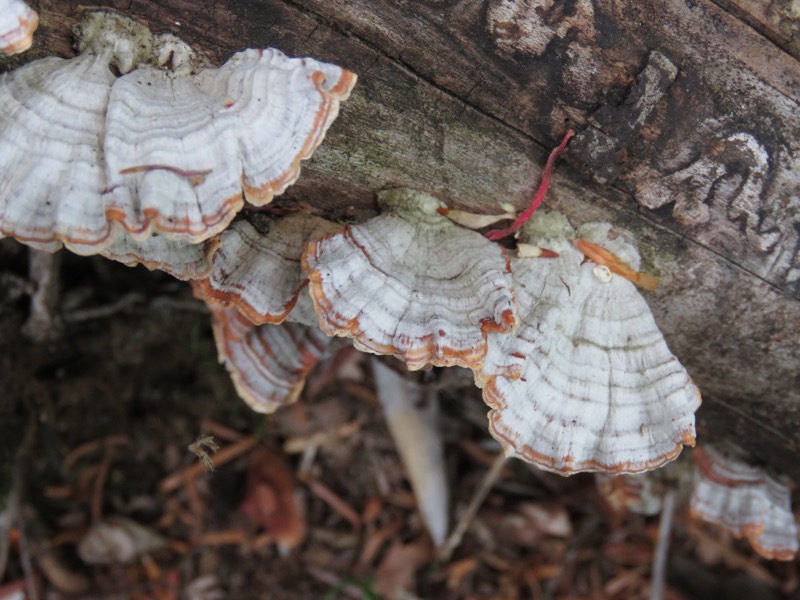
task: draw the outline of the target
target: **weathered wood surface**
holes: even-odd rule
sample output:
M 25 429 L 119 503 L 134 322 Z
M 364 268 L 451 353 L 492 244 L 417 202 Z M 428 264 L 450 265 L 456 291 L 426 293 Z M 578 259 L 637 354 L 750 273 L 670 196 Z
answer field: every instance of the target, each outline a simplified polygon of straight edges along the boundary
M 800 4 L 795 0 L 713 0 L 721 7 L 750 25 L 781 48 L 800 60 Z
M 647 269 L 662 278 L 662 288 L 647 297 L 675 353 L 683 360 L 705 395 L 704 421 L 712 431 L 731 436 L 758 455 L 800 478 L 800 468 L 792 456 L 800 447 L 800 173 L 800 64 L 773 42 L 709 0 L 665 2 L 658 0 L 487 0 L 380 1 L 376 0 L 215 0 L 126 0 L 100 3 L 145 20 L 155 31 L 174 31 L 218 63 L 241 48 L 273 45 L 289 53 L 338 62 L 361 76 L 355 92 L 300 180 L 284 197 L 326 207 L 333 215 L 369 213 L 376 190 L 400 184 L 420 188 L 462 207 L 488 211 L 504 200 L 523 206 L 549 147 L 570 126 L 581 128 L 591 123 L 615 143 L 613 153 L 594 147 L 571 149 L 571 163 L 561 165 L 547 204 L 568 213 L 576 223 L 603 217 L 635 232 L 643 247 Z M 70 55 L 70 29 L 80 14 L 77 0 L 40 1 L 41 27 L 32 50 L 16 63 L 49 54 Z M 658 79 L 647 114 L 627 101 L 654 51 L 676 66 L 674 82 Z M 608 185 L 596 184 L 596 169 L 580 159 L 593 154 L 617 173 Z M 622 118 L 640 122 L 634 128 L 615 127 Z

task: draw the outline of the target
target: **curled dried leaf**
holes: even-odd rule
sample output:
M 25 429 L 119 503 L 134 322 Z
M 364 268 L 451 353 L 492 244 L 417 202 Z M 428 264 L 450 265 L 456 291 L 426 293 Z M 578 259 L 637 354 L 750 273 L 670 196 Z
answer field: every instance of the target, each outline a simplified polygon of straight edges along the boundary
M 193 443 L 188 446 L 189 451 L 196 455 L 205 469 L 208 471 L 214 471 L 214 464 L 212 455 L 219 450 L 219 446 L 212 435 L 201 435 Z
M 504 213 L 493 215 L 488 215 L 472 213 L 455 209 L 441 208 L 438 209 L 439 214 L 445 216 L 457 224 L 470 229 L 480 229 L 494 224 L 503 220 L 516 219 L 516 213 L 512 207 Z
M 161 536 L 151 529 L 124 517 L 115 516 L 103 519 L 93 524 L 78 544 L 78 554 L 85 563 L 90 565 L 118 563 L 130 563 L 142 556 L 166 547 L 166 540 Z
M 439 429 L 438 416 L 438 404 L 435 390 L 432 395 L 430 390 L 381 363 L 377 358 L 373 358 L 372 364 L 377 394 L 382 406 L 386 422 L 402 461 L 416 498 L 419 510 L 434 543 L 438 548 L 444 543 L 448 528 L 448 510 L 449 502 L 448 485 L 443 443 Z
M 252 453 L 249 459 L 245 498 L 241 506 L 242 512 L 253 521 L 262 527 L 272 540 L 284 551 L 291 551 L 302 543 L 306 536 L 307 529 L 303 505 L 297 492 L 294 474 L 283 455 L 265 448 L 260 448 Z
M 599 265 L 605 267 L 612 272 L 625 278 L 639 286 L 651 291 L 656 289 L 659 284 L 658 280 L 644 273 L 636 271 L 614 254 L 606 249 L 583 240 L 577 239 L 573 241 L 583 254 L 588 258 Z

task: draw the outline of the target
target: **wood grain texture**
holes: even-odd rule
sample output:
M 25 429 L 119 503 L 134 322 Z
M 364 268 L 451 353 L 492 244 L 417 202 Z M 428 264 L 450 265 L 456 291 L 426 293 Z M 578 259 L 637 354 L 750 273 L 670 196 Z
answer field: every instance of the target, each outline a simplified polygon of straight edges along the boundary
M 713 0 L 716 4 L 751 26 L 778 46 L 796 58 L 800 60 L 800 5 L 794 0 Z
M 101 2 L 146 20 L 153 30 L 176 32 L 217 64 L 242 48 L 273 45 L 286 52 L 335 62 L 359 74 L 359 83 L 318 152 L 281 201 L 303 200 L 324 208 L 332 218 L 349 215 L 359 219 L 374 211 L 374 192 L 388 187 L 409 186 L 425 190 L 460 208 L 494 210 L 501 201 L 524 205 L 550 146 L 563 134 L 567 124 L 581 129 L 603 106 L 631 116 L 627 100 L 653 50 L 676 66 L 678 74 L 616 155 L 619 177 L 609 186 L 598 185 L 579 161 L 560 165 L 547 204 L 568 214 L 577 225 L 590 220 L 608 220 L 635 233 L 645 260 L 644 270 L 662 278 L 662 287 L 647 297 L 674 353 L 682 359 L 707 400 L 699 416 L 715 433 L 732 435 L 755 453 L 800 477 L 800 468 L 787 454 L 800 448 L 800 287 L 800 66 L 794 57 L 709 0 L 683 2 L 559 0 L 352 0 L 346 3 L 326 0 L 162 0 Z M 42 20 L 31 52 L 0 64 L 10 66 L 48 54 L 71 56 L 69 29 L 79 16 L 77 0 L 43 0 L 36 5 Z

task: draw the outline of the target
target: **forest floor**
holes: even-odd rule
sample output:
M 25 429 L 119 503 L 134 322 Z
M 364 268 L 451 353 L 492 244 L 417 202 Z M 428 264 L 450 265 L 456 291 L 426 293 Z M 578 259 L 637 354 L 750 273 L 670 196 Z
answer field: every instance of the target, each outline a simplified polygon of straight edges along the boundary
M 27 250 L 11 241 L 0 241 L 0 394 L 8 444 L 14 443 L 12 500 L 2 517 L 9 520 L 8 552 L 0 599 L 152 599 L 156 600 L 393 598 L 404 599 L 625 599 L 650 597 L 659 519 L 614 510 L 599 492 L 591 474 L 563 478 L 512 459 L 507 461 L 451 558 L 441 560 L 430 542 L 374 392 L 368 361 L 349 348 L 316 367 L 299 402 L 272 415 L 257 414 L 238 398 L 224 367 L 219 364 L 207 312 L 186 284 L 140 268 L 132 269 L 98 258 L 62 257 L 58 316 L 47 341 L 32 341 L 23 331 L 29 312 Z M 760 560 L 745 541 L 734 540 L 719 528 L 692 520 L 684 504 L 678 506 L 673 523 L 664 597 L 671 600 L 701 598 L 800 599 L 798 564 Z M 486 429 L 486 410 L 475 387 L 452 385 L 439 392 L 451 499 L 451 522 L 457 523 L 501 451 Z M 219 450 L 205 446 L 215 469 L 207 471 L 202 464 L 204 436 L 212 436 Z

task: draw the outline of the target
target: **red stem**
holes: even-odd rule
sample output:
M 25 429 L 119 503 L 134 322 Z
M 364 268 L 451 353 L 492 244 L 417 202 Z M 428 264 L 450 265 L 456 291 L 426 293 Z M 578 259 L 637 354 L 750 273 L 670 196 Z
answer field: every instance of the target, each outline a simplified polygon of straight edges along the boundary
M 485 237 L 492 241 L 497 241 L 507 236 L 512 234 L 525 224 L 539 206 L 544 198 L 550 183 L 555 160 L 565 148 L 571 138 L 576 134 L 572 129 L 568 130 L 560 144 L 550 153 L 543 171 L 540 184 L 533 200 L 529 207 L 523 212 L 509 228 L 492 230 L 485 234 Z

